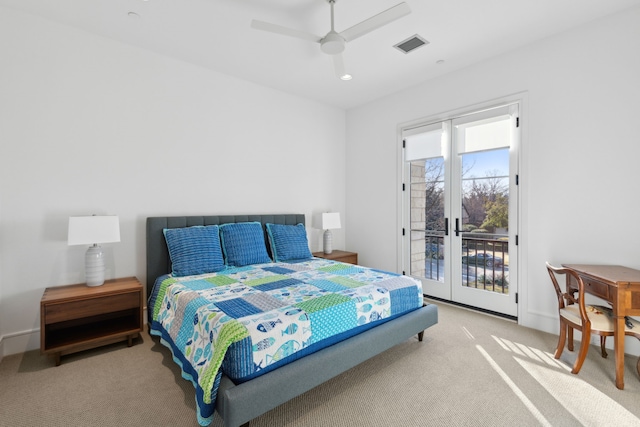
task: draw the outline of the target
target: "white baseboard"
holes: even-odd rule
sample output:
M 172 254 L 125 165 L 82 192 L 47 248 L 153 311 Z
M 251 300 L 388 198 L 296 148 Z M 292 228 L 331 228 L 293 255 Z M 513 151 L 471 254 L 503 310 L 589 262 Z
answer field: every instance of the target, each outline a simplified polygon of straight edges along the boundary
M 0 357 L 26 352 L 27 351 L 36 350 L 40 348 L 40 331 L 38 328 L 33 330 L 23 331 L 10 334 L 3 336 L 0 342 Z

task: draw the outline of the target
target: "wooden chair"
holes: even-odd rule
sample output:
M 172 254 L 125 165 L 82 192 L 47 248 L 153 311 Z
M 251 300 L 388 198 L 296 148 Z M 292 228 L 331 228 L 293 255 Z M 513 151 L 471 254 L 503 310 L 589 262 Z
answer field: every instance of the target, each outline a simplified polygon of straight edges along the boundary
M 559 339 L 554 357 L 559 359 L 563 351 L 568 334 L 567 348 L 573 352 L 573 329 L 579 330 L 582 335 L 580 349 L 572 370 L 572 374 L 578 374 L 586 357 L 589 348 L 591 334 L 600 335 L 601 354 L 604 359 L 608 356 L 605 348 L 606 337 L 614 335 L 614 326 L 612 309 L 608 307 L 584 304 L 584 284 L 582 280 L 573 270 L 555 267 L 546 262 L 547 269 L 557 294 L 560 323 Z M 625 335 L 630 335 L 640 339 L 640 322 L 627 316 L 626 320 Z M 564 293 L 558 282 L 558 278 L 564 276 L 566 285 Z M 569 276 L 573 279 L 573 283 L 578 285 L 578 289 L 568 288 Z M 637 370 L 640 376 L 640 357 L 637 363 Z

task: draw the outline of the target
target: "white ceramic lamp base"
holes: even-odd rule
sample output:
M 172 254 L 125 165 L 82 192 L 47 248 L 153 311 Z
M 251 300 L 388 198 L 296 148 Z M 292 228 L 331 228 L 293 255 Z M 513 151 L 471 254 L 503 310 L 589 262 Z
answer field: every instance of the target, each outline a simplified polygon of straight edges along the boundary
M 323 238 L 323 252 L 326 254 L 331 254 L 332 252 L 332 234 L 331 230 L 328 229 L 324 231 Z
M 102 285 L 104 282 L 104 273 L 105 269 L 102 248 L 97 245 L 92 245 L 87 251 L 85 257 L 85 268 L 86 282 L 87 286 L 93 287 Z

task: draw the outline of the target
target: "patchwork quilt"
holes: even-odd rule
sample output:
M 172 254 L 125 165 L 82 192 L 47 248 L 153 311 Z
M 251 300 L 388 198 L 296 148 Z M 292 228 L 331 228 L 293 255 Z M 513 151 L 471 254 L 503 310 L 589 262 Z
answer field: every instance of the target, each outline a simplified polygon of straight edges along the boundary
M 422 291 L 421 282 L 410 277 L 323 259 L 316 258 L 298 262 L 260 264 L 242 267 L 231 267 L 217 273 L 177 278 L 169 276 L 157 282 L 150 297 L 149 306 L 153 308 L 150 333 L 161 337 L 161 342 L 171 349 L 175 361 L 181 366 L 183 377 L 191 381 L 195 387 L 199 424 L 205 426 L 212 421 L 218 385 L 223 372 L 236 383 L 248 380 L 395 317 L 418 308 L 422 305 Z

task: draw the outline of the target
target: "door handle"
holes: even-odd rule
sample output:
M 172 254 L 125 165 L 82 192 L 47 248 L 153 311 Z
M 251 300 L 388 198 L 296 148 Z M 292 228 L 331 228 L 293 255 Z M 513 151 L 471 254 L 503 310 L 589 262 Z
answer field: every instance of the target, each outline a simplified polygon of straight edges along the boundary
M 456 218 L 455 221 L 455 230 L 454 230 L 456 237 L 458 237 L 461 230 L 459 228 L 459 218 Z
M 448 236 L 449 234 L 449 219 L 447 218 L 445 218 L 445 225 L 444 230 L 445 236 Z

